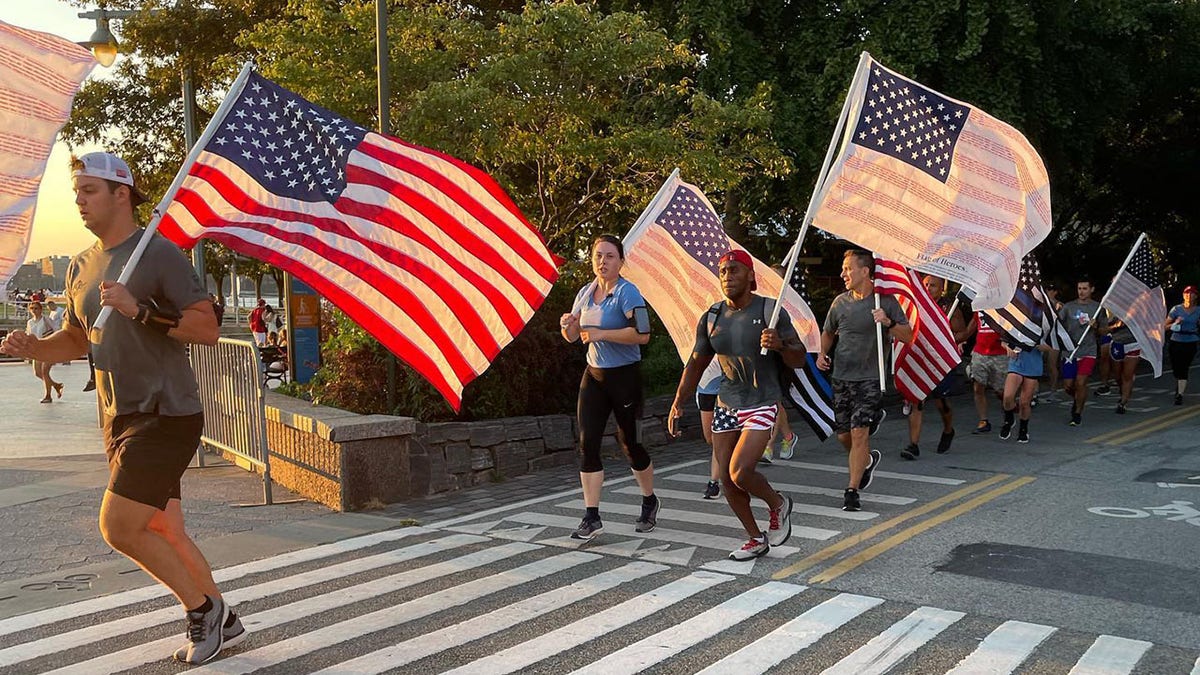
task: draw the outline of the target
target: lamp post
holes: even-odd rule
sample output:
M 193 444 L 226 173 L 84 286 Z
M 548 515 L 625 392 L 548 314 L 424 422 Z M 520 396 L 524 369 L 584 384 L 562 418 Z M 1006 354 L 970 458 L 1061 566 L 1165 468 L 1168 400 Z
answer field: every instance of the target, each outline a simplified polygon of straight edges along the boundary
M 98 62 L 104 67 L 110 67 L 115 61 L 118 51 L 119 43 L 110 28 L 110 19 L 123 19 L 140 13 L 132 10 L 109 10 L 102 5 L 93 11 L 78 13 L 77 17 L 96 20 L 96 28 L 89 40 L 78 44 L 91 50 Z M 197 141 L 195 91 L 191 66 L 184 65 L 181 72 L 182 98 L 184 118 L 184 134 L 185 144 L 189 150 Z M 203 286 L 207 289 L 206 275 L 204 261 L 203 241 L 198 241 L 193 250 L 193 262 L 195 270 Z M 163 10 L 142 10 L 155 14 Z

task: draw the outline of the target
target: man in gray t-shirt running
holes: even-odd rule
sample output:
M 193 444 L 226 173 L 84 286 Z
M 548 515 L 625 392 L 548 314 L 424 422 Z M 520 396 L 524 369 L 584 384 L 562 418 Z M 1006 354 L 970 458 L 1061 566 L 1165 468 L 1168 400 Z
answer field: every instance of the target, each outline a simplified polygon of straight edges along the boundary
M 882 454 L 869 448 L 870 426 L 879 417 L 882 394 L 879 384 L 876 324 L 883 325 L 885 338 L 889 336 L 904 342 L 912 341 L 913 331 L 898 303 L 890 294 L 880 297 L 880 308 L 874 308 L 874 257 L 867 251 L 850 250 L 845 253 L 841 275 L 847 291 L 834 299 L 823 326 L 817 365 L 821 370 L 832 370 L 835 419 L 835 432 L 849 455 L 849 482 L 844 494 L 843 511 L 861 511 L 859 491 L 867 489 Z
M 133 208 L 147 199 L 136 188 L 128 164 L 114 155 L 97 151 L 72 160 L 75 201 L 85 226 L 96 236 L 98 243 L 75 257 L 67 270 L 67 317 L 60 331 L 41 339 L 15 331 L 0 344 L 0 351 L 52 362 L 68 361 L 92 351 L 110 478 L 100 509 L 99 526 L 105 541 L 155 577 L 175 595 L 186 612 L 188 642 L 175 652 L 175 659 L 189 663 L 203 663 L 245 636 L 245 628 L 225 603 L 214 582 L 208 561 L 185 532 L 179 482 L 198 446 L 204 423 L 197 385 L 185 351 L 185 344 L 216 344 L 219 332 L 212 306 L 190 263 L 173 244 L 156 234 L 147 244 L 142 260 L 126 284 L 115 282 L 142 236 Z M 103 306 L 113 309 L 102 331 L 91 330 Z
M 1100 304 L 1093 299 L 1094 287 L 1091 281 L 1085 278 L 1076 283 L 1077 298 L 1064 304 L 1059 311 L 1059 318 L 1077 347 L 1073 360 L 1068 360 L 1063 363 L 1062 382 L 1065 393 L 1074 399 L 1069 423 L 1071 427 L 1081 425 L 1082 413 L 1088 397 L 1088 380 L 1096 365 L 1098 352 L 1098 339 L 1108 332 L 1108 314 L 1106 309 L 1099 317 Z
M 682 375 L 668 421 L 668 431 L 678 437 L 678 422 L 703 373 L 714 357 L 719 361 L 723 374 L 712 424 L 712 444 L 727 502 L 750 537 L 746 544 L 729 554 L 732 560 L 751 560 L 767 553 L 772 546 L 780 546 L 790 537 L 792 500 L 774 490 L 766 478 L 757 472 L 757 463 L 771 437 L 782 393 L 779 383 L 780 367 L 798 367 L 806 361 L 806 352 L 786 312 L 781 310 L 776 329 L 768 328 L 773 302 L 753 293 L 756 287 L 752 258 L 742 249 L 725 253 L 718 262 L 718 274 L 726 300 L 713 306 L 698 322 L 694 351 Z M 750 507 L 750 495 L 765 501 L 769 508 L 769 525 L 765 533 L 759 526 Z

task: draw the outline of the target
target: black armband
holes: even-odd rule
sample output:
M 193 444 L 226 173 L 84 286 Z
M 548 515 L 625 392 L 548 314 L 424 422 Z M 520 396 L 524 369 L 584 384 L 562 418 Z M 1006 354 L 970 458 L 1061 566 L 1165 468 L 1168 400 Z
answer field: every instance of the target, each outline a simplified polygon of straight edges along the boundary
M 135 320 L 144 325 L 166 335 L 171 329 L 179 326 L 181 316 L 168 314 L 161 310 L 151 298 L 150 300 L 139 302 L 139 310 Z

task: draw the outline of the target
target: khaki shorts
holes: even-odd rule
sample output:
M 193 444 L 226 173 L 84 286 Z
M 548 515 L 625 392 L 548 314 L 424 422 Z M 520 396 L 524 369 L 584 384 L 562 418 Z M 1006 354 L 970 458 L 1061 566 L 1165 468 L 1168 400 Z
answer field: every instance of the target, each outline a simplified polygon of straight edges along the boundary
M 976 353 L 972 355 L 968 373 L 971 380 L 998 392 L 1003 392 L 1005 380 L 1008 372 L 1008 355 L 984 355 Z

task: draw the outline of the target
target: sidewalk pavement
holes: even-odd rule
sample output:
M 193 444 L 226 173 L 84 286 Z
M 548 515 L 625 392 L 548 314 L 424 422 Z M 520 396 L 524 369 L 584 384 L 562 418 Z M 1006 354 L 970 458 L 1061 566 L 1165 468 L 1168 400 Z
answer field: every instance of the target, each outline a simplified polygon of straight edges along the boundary
M 96 411 L 95 394 L 81 392 L 89 374 L 85 360 L 53 367 L 54 378 L 65 383 L 64 397 L 41 405 L 42 387 L 27 364 L 0 363 L 0 546 L 0 619 L 150 584 L 150 578 L 104 542 L 97 529 L 98 510 L 108 476 Z M 238 507 L 263 503 L 261 477 L 207 454 L 205 468 L 189 468 L 183 479 L 183 504 L 188 530 L 216 569 L 406 524 L 433 522 L 578 487 L 577 470 L 566 467 L 391 506 L 381 511 L 355 514 L 337 513 L 311 502 Z M 700 441 L 651 450 L 658 466 L 707 456 L 707 447 Z M 275 484 L 272 496 L 277 503 L 297 498 L 284 488 Z M 610 461 L 610 477 L 628 476 L 628 468 Z

